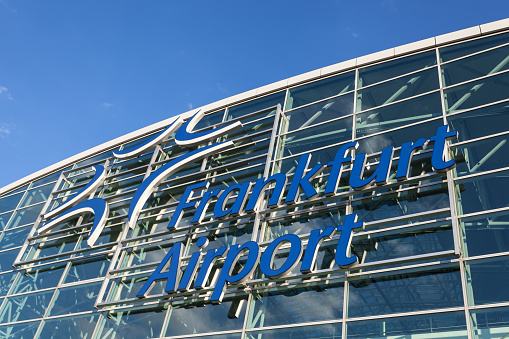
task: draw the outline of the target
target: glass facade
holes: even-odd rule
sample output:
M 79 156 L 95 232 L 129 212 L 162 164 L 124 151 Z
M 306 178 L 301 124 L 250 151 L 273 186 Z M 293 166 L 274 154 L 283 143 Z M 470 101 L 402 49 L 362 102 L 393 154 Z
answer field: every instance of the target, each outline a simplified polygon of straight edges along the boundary
M 509 196 L 506 192 L 509 182 L 509 33 L 501 32 L 423 50 L 357 67 L 258 95 L 254 98 L 205 111 L 193 132 L 206 134 L 240 121 L 242 127 L 192 145 L 176 144 L 174 132 L 133 157 L 118 158 L 114 151 L 141 148 L 162 130 L 105 149 L 37 179 L 25 182 L 0 194 L 0 338 L 255 338 L 509 338 Z M 355 214 L 365 227 L 354 232 L 346 250 L 359 264 L 342 268 L 334 261 L 339 234 L 326 238 L 317 246 L 316 261 L 310 271 L 301 271 L 301 263 L 289 268 L 288 275 L 271 277 L 256 269 L 243 283 L 228 285 L 221 303 L 210 303 L 210 296 L 226 260 L 212 260 L 202 288 L 182 288 L 176 293 L 165 293 L 165 279 L 157 280 L 143 299 L 137 295 L 171 249 L 183 246 L 179 263 L 184 276 L 192 270 L 193 254 L 204 248 L 198 239 L 208 238 L 204 251 L 231 249 L 254 240 L 263 253 L 274 240 L 287 235 L 298 236 L 305 252 L 315 232 L 342 225 L 349 214 Z M 252 212 L 230 213 L 243 189 L 250 190 L 259 179 L 285 174 L 281 203 L 290 193 L 292 180 L 298 180 L 301 157 L 311 154 L 306 169 L 332 164 L 339 149 L 352 141 L 359 144 L 349 155 L 367 154 L 364 176 L 373 175 L 382 161 L 384 147 L 395 147 L 386 183 L 355 189 L 349 186 L 351 173 L 355 171 L 351 162 L 343 165 L 335 192 L 325 195 L 333 166 L 324 166 L 308 180 L 318 195 L 310 199 L 302 186 L 293 203 L 270 204 L 278 188 L 276 180 L 267 185 Z M 99 216 L 86 211 L 64 221 L 44 234 L 37 231 L 49 223 L 44 214 L 73 200 L 96 179 L 94 166 L 103 166 L 106 174 L 85 198 L 105 201 L 108 207 L 104 228 L 90 247 L 91 232 Z M 406 179 L 396 180 L 396 171 L 404 143 L 432 137 L 445 124 L 459 136 L 446 142 L 445 159 L 454 159 L 455 169 L 435 172 L 432 166 L 433 142 L 413 155 Z M 153 175 L 180 159 L 227 140 L 234 146 L 198 159 L 161 179 L 143 204 L 132 227 L 128 225 L 131 203 Z M 168 227 L 183 198 L 195 203 L 206 201 L 200 220 L 196 220 L 196 208 L 184 208 L 177 227 Z M 292 254 L 292 247 L 284 243 L 273 257 L 272 269 L 281 268 Z M 232 269 L 232 275 L 249 265 L 249 257 L 244 252 Z M 222 196 L 212 192 L 228 189 L 231 194 L 216 204 Z M 188 185 L 209 182 L 188 194 Z M 191 280 L 197 282 L 199 274 L 191 273 Z

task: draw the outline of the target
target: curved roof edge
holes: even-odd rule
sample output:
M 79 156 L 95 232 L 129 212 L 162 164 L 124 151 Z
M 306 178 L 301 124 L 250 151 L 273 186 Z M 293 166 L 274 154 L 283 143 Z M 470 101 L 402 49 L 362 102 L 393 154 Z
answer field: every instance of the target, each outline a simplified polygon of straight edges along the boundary
M 509 18 L 500 20 L 429 38 L 366 55 L 311 71 L 229 97 L 200 107 L 200 109 L 206 112 L 222 108 L 226 106 L 250 100 L 299 84 L 363 66 L 400 57 L 409 54 L 457 42 L 503 31 L 509 31 Z M 173 119 L 175 115 L 167 119 L 132 132 L 77 154 L 40 170 L 14 182 L 0 189 L 0 196 L 29 182 L 66 167 L 70 164 L 102 152 L 124 143 L 144 136 L 166 127 Z M 197 108 L 179 115 L 185 118 L 189 117 Z

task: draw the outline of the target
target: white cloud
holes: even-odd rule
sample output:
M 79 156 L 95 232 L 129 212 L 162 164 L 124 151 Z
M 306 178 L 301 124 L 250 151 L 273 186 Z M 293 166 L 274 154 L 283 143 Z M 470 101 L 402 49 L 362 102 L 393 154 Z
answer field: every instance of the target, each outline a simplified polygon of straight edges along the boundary
M 222 92 L 224 93 L 228 93 L 229 92 L 227 88 L 223 86 L 219 83 L 216 83 L 217 89 Z
M 102 106 L 105 108 L 115 107 L 115 104 L 104 102 L 103 101 Z
M 18 12 L 14 9 L 8 6 L 7 2 L 4 0 L 0 0 L 0 4 L 4 5 L 4 7 L 12 13 L 16 13 Z
M 187 105 L 189 110 L 192 110 L 193 108 L 193 104 L 192 103 L 188 103 L 188 105 Z
M 10 135 L 12 130 L 14 127 L 14 125 L 5 123 L 1 123 L 0 126 L 0 138 L 4 139 Z
M 354 38 L 358 38 L 360 36 L 356 33 L 352 33 L 352 35 Z
M 0 86 L 0 97 L 4 97 L 8 99 L 9 100 L 14 100 L 14 99 L 10 93 L 7 87 L 3 86 Z

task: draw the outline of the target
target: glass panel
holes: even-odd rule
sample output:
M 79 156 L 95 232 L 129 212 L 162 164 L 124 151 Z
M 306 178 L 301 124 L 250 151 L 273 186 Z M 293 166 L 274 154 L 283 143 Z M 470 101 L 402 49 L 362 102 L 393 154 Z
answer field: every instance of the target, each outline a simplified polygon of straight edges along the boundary
M 90 158 L 77 163 L 75 166 L 76 167 L 82 167 L 89 164 L 96 163 L 101 160 L 104 160 L 113 156 L 113 151 L 115 150 L 112 150 L 108 151 Z
M 64 280 L 64 284 L 65 283 L 77 282 L 95 278 L 104 277 L 109 265 L 109 258 L 102 257 L 80 261 L 72 262 Z
M 367 88 L 358 91 L 357 102 L 357 112 L 383 105 L 414 96 L 420 94 L 434 90 L 439 88 L 438 73 L 435 67 L 428 70 L 420 72 Z
M 320 147 L 327 145 L 339 143 L 346 141 L 351 140 L 352 136 L 352 129 L 353 117 L 348 117 L 339 120 L 333 121 L 327 124 L 317 126 L 305 129 L 288 134 L 281 137 L 281 147 L 283 150 L 281 157 L 288 156 L 303 152 L 308 152 Z
M 284 91 L 278 93 L 247 102 L 236 106 L 229 107 L 227 112 L 226 121 L 238 118 L 247 114 L 251 113 L 280 104 L 282 108 L 286 92 Z M 274 114 L 275 111 L 271 111 L 267 112 L 267 116 L 268 115 Z
M 444 86 L 454 85 L 454 84 L 474 79 L 483 76 L 488 75 L 505 70 L 509 68 L 509 46 L 505 46 L 500 48 L 459 60 L 455 62 L 449 63 L 442 66 L 443 77 L 444 81 Z
M 505 187 L 509 187 L 509 171 L 503 171 L 490 174 L 482 175 L 466 179 L 456 181 L 456 186 L 459 193 L 458 200 L 458 214 L 466 214 L 480 211 L 484 211 L 497 208 L 506 207 L 509 205 L 509 197 L 506 193 Z
M 348 72 L 350 73 L 343 74 L 322 80 L 313 82 L 308 84 L 290 89 L 287 100 L 285 110 L 289 110 L 295 108 L 320 100 L 338 95 L 354 89 L 354 82 L 355 72 Z
M 353 113 L 353 102 L 354 98 L 353 94 L 348 94 L 311 105 L 286 113 L 286 125 L 284 132 L 288 132 L 320 123 L 325 122 L 348 115 Z
M 24 191 L 28 188 L 29 185 L 28 184 L 15 190 L 9 192 L 5 194 L 3 194 L 3 196 L 8 195 L 14 194 L 17 193 Z
M 109 314 L 101 319 L 100 334 L 98 338 L 104 339 L 108 338 L 123 339 L 129 339 L 133 338 L 140 339 L 159 337 L 166 313 L 166 309 L 162 308 L 118 312 Z
M 509 34 L 501 34 L 490 37 L 478 39 L 471 41 L 446 47 L 440 49 L 440 58 L 442 62 L 450 61 L 451 60 L 467 55 L 477 52 L 509 42 Z
M 364 339 L 377 338 L 410 338 L 414 339 L 439 338 L 452 338 L 456 339 L 463 338 L 468 338 L 464 312 L 455 312 L 453 313 L 443 313 L 424 315 L 401 317 L 363 321 L 348 322 L 347 327 L 347 338 L 360 338 Z
M 373 136 L 358 140 L 359 144 L 356 154 L 366 153 L 371 154 L 382 151 L 383 148 L 390 146 L 398 147 L 407 142 L 413 142 L 423 137 L 428 138 L 435 135 L 437 127 L 443 126 L 443 119 L 438 119 L 432 121 L 420 124 Z
M 462 287 L 459 267 L 454 268 L 445 268 L 424 272 L 395 274 L 387 277 L 373 277 L 350 281 L 348 309 L 348 317 L 357 317 L 424 310 L 459 306 L 463 305 Z
M 466 261 L 467 289 L 471 287 L 471 297 L 469 301 L 469 305 L 478 305 L 504 302 L 509 301 L 509 291 L 506 286 L 509 278 L 509 268 L 507 264 L 509 257 L 505 256 L 501 257 L 480 260 Z
M 46 310 L 54 291 L 54 290 L 37 293 L 31 293 L 19 296 L 7 298 L 4 303 L 0 312 L 0 322 L 4 323 L 38 318 L 42 318 Z
M 200 120 L 196 125 L 194 129 L 196 131 L 211 126 L 221 123 L 223 119 L 224 115 L 224 110 L 220 110 L 222 111 L 215 112 L 204 116 Z
M 5 228 L 9 221 L 11 216 L 12 216 L 13 212 L 8 212 L 10 213 L 5 213 L 1 215 L 0 216 L 0 230 L 3 230 Z
M 247 328 L 254 328 L 315 321 L 342 319 L 342 314 L 344 289 L 343 282 L 330 282 L 326 285 L 319 285 L 305 286 L 298 288 L 290 288 L 286 287 L 274 289 L 264 292 L 257 293 L 252 300 L 249 314 Z
M 436 65 L 436 55 L 435 51 L 431 51 L 387 62 L 364 68 L 359 69 L 359 88 L 374 84 L 379 82 L 428 67 Z
M 457 164 L 456 169 L 457 176 L 479 173 L 509 166 L 509 134 L 497 137 L 470 143 L 455 147 L 458 151 L 455 157 L 456 163 Z
M 340 339 L 342 336 L 342 325 L 338 322 L 337 324 L 333 324 L 309 326 L 295 327 L 261 331 L 253 331 L 247 332 L 245 338 L 250 339 L 278 339 L 282 338 L 303 339 Z
M 19 249 L 15 249 L 13 250 L 2 252 L 0 252 L 0 271 L 2 271 L 11 270 L 14 262 L 20 250 Z
M 502 74 L 485 78 L 480 80 L 457 86 L 450 88 L 444 90 L 444 94 L 446 107 L 446 113 L 452 113 L 466 109 L 472 108 L 509 98 L 509 72 L 507 72 Z
M 12 325 L 2 326 L 0 328 L 0 338 L 9 339 L 31 339 L 35 337 L 35 334 L 40 323 L 39 321 L 34 321 L 36 322 L 31 322 Z
M 225 299 L 221 304 L 207 304 L 201 307 L 193 307 L 189 308 L 183 307 L 172 307 L 170 311 L 169 319 L 165 336 L 173 336 L 200 333 L 222 331 L 242 329 L 244 321 L 247 297 L 241 297 L 233 300 L 229 300 Z
M 481 310 L 471 310 L 470 313 L 472 327 L 472 331 L 475 339 L 505 339 L 509 333 L 509 310 L 508 306 L 503 308 L 492 308 Z
M 442 115 L 442 110 L 440 94 L 437 92 L 391 105 L 361 113 L 356 115 L 356 136 L 361 137 L 386 130 L 403 126 L 423 120 L 428 119 Z
M 454 142 L 459 142 L 506 131 L 509 124 L 509 103 L 505 103 L 494 105 L 463 113 L 450 116 L 446 116 L 449 123 L 449 130 L 457 130 L 459 133 L 458 139 L 451 140 Z
M 0 274 L 0 296 L 5 296 L 11 287 L 14 280 L 17 274 L 17 272 L 9 272 L 11 273 Z
M 93 311 L 95 302 L 100 288 L 103 282 L 98 282 L 96 283 L 88 284 L 58 289 L 55 295 L 52 305 L 49 310 L 47 316 L 53 316 L 89 311 Z
M 6 212 L 12 210 L 14 210 L 17 206 L 24 193 L 22 192 L 20 193 L 14 194 L 0 199 L 0 213 Z
M 3 233 L 0 237 L 0 250 L 4 250 L 15 247 L 23 245 L 24 242 L 29 233 L 33 226 L 34 225 L 29 225 L 29 226 L 18 228 L 11 231 L 7 231 Z
M 45 176 L 45 177 L 33 182 L 31 186 L 29 187 L 36 187 L 52 182 L 56 181 L 59 177 L 61 172 L 67 170 L 71 168 L 69 167 L 67 168 L 62 170 L 54 173 L 50 175 Z
M 71 317 L 69 317 L 47 320 L 43 323 L 42 328 L 37 338 L 44 339 L 64 339 L 75 338 L 86 339 L 90 338 L 95 328 L 99 314 L 94 315 L 86 315 Z
M 10 221 L 6 228 L 12 228 L 24 225 L 31 223 L 34 223 L 37 219 L 41 211 L 44 206 L 44 202 L 40 204 L 36 205 L 19 210 L 16 211 Z
M 65 264 L 61 264 L 59 265 L 47 266 L 40 268 L 28 269 L 23 271 L 18 277 L 10 294 L 14 294 L 27 292 L 42 289 L 53 287 L 57 285 L 62 275 L 63 271 L 65 267 Z
M 466 244 L 464 244 L 463 252 L 464 256 L 472 256 L 509 251 L 509 211 L 499 212 L 500 213 L 487 214 L 461 219 L 461 225 L 465 233 L 466 239 Z

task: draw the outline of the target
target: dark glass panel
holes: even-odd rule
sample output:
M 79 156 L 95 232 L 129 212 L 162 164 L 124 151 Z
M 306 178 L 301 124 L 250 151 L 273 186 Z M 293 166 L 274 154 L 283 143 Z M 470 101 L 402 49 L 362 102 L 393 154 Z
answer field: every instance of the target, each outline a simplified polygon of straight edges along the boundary
M 505 43 L 509 43 L 509 34 L 506 33 L 485 38 L 478 39 L 471 41 L 446 47 L 440 49 L 440 56 L 441 62 L 445 62 L 467 55 L 477 52 L 500 45 Z
M 23 245 L 29 233 L 33 226 L 32 224 L 28 226 L 19 228 L 12 230 L 7 231 L 0 235 L 0 250 L 4 250 L 15 247 Z
M 4 323 L 9 322 L 20 321 L 38 318 L 42 318 L 53 295 L 54 290 L 50 290 L 43 292 L 26 294 L 18 296 L 6 298 L 0 311 L 0 322 Z
M 41 202 L 45 201 L 49 198 L 50 194 L 53 190 L 54 184 L 48 184 L 48 185 L 29 190 L 27 192 L 23 198 L 21 203 L 18 208 L 21 208 Z
M 210 114 L 204 115 L 196 125 L 194 129 L 194 131 L 196 131 L 211 126 L 221 123 L 223 119 L 224 115 L 224 110 L 220 110 L 222 111 L 215 112 Z
M 219 304 L 206 304 L 199 307 L 171 307 L 170 312 L 167 329 L 164 336 L 173 336 L 200 333 L 221 331 L 238 330 L 242 329 L 244 321 L 247 301 L 247 297 L 238 297 L 232 300 L 225 299 Z
M 226 121 L 234 119 L 239 118 L 247 114 L 262 110 L 280 104 L 282 108 L 286 92 L 284 91 L 257 99 L 241 104 L 235 106 L 229 107 L 227 112 Z M 267 115 L 272 115 L 276 111 L 267 111 Z
M 278 339 L 282 338 L 301 339 L 342 339 L 342 326 L 340 322 L 335 324 L 296 327 L 259 331 L 253 331 L 247 332 L 245 338 L 250 339 Z
M 19 202 L 23 196 L 23 192 L 15 194 L 0 199 L 0 213 L 1 213 L 13 210 L 16 208 Z
M 360 338 L 364 339 L 377 338 L 452 338 L 456 339 L 463 338 L 468 338 L 466 325 L 466 321 L 464 312 L 455 312 L 453 313 L 439 313 L 423 315 L 401 317 L 371 320 L 367 321 L 356 321 L 347 323 L 347 338 Z
M 509 203 L 509 196 L 507 193 L 505 188 L 509 186 L 509 171 L 501 171 L 503 172 L 498 172 L 474 177 L 457 181 L 456 184 L 459 194 L 458 201 L 458 214 L 466 214 L 481 211 L 489 210 L 497 208 L 507 207 Z
M 65 267 L 65 264 L 58 265 L 46 266 L 45 267 L 29 269 L 23 271 L 18 277 L 10 294 L 14 294 L 21 293 L 54 287 L 57 285 L 61 277 Z
M 16 278 L 17 272 L 8 272 L 10 273 L 0 274 L 0 296 L 5 296 L 11 287 L 14 280 Z
M 373 277 L 350 281 L 349 294 L 348 317 L 359 317 L 394 313 L 418 311 L 441 308 L 458 307 L 463 305 L 462 289 L 459 268 L 444 268 L 422 272 L 401 273 L 383 277 Z
M 43 203 L 36 205 L 22 209 L 16 211 L 11 218 L 6 228 L 8 229 L 24 225 L 31 223 L 34 223 L 37 219 L 44 205 Z
M 505 46 L 500 48 L 459 60 L 458 61 L 446 64 L 441 67 L 443 73 L 443 77 L 445 82 L 444 86 L 448 86 L 467 81 L 483 76 L 488 75 L 505 70 L 509 68 L 509 46 Z
M 468 109 L 498 101 L 504 100 L 509 98 L 509 71 L 500 75 L 492 76 L 486 78 L 450 88 L 444 90 L 445 103 L 446 107 L 446 113 L 452 113 L 463 110 Z
M 95 328 L 99 315 L 95 314 L 96 315 L 85 315 L 47 320 L 43 323 L 42 328 L 39 334 L 38 339 L 86 339 L 90 338 Z
M 287 121 L 285 130 L 282 132 L 290 132 L 302 128 L 318 124 L 319 123 L 325 122 L 348 115 L 353 113 L 353 104 L 354 98 L 353 94 L 349 94 L 331 99 L 315 104 L 304 107 L 287 113 L 286 116 Z
M 420 94 L 434 90 L 439 88 L 438 71 L 437 73 L 436 67 L 428 70 L 409 75 L 404 77 L 393 80 L 371 87 L 359 90 L 357 95 L 358 103 L 356 108 L 357 112 L 383 105 L 389 104 L 395 101 L 401 100 Z
M 505 256 L 493 258 L 476 260 L 466 262 L 467 291 L 471 288 L 472 297 L 468 302 L 472 305 L 479 305 L 505 302 L 509 301 L 509 287 L 507 283 L 509 276 L 509 270 L 508 261 L 509 257 Z
M 472 256 L 509 251 L 509 211 L 481 215 L 467 218 L 462 218 L 460 221 L 466 237 L 466 244 L 464 245 L 463 252 L 465 256 Z
M 52 304 L 48 312 L 48 316 L 64 315 L 65 314 L 76 313 L 95 310 L 94 305 L 100 288 L 103 282 L 98 282 L 96 283 L 88 284 L 58 289 L 56 293 Z
M 457 154 L 455 157 L 456 163 L 456 172 L 458 177 L 459 176 L 479 173 L 509 166 L 509 134 L 465 144 L 455 147 Z
M 436 64 L 436 55 L 435 51 L 431 51 L 398 59 L 359 69 L 359 88 L 360 88 L 370 85 L 411 72 L 417 71 L 424 68 L 432 66 Z
M 100 257 L 91 259 L 72 262 L 64 280 L 64 283 L 69 283 L 82 281 L 95 278 L 104 277 L 108 268 L 110 263 L 108 259 L 104 257 Z
M 452 142 L 459 142 L 507 131 L 507 127 L 509 124 L 509 102 L 499 104 L 486 107 L 460 114 L 456 114 L 451 116 L 446 116 L 449 124 L 449 130 L 457 130 L 459 133 L 458 139 L 453 139 Z
M 52 182 L 56 181 L 60 176 L 61 172 L 67 170 L 71 168 L 69 166 L 68 168 L 61 170 L 50 175 L 44 177 L 38 180 L 33 182 L 30 187 L 36 187 Z
M 13 212 L 8 212 L 10 213 L 5 213 L 0 215 L 0 230 L 4 230 L 7 225 L 9 221 L 11 216 L 12 216 Z
M 493 308 L 474 310 L 470 311 L 470 318 L 472 326 L 473 337 L 481 339 L 506 339 L 509 332 L 509 307 L 499 307 L 497 308 Z
M 253 328 L 282 325 L 293 324 L 316 321 L 342 319 L 344 282 L 330 283 L 327 284 L 295 288 L 284 287 L 258 293 L 253 299 L 248 320 L 247 328 Z
M 106 338 L 114 332 L 114 339 L 129 339 L 133 338 L 140 339 L 146 339 L 155 337 L 159 337 L 166 313 L 166 309 L 162 307 L 161 308 L 126 311 L 111 313 L 101 319 L 102 327 L 102 331 L 100 331 L 100 338 Z
M 34 338 L 37 330 L 40 323 L 38 320 L 34 322 L 29 322 L 11 325 L 3 326 L 0 327 L 0 338 L 7 339 L 30 339 Z
M 355 71 L 328 78 L 290 89 L 285 109 L 288 110 L 320 100 L 338 95 L 354 89 Z
M 356 117 L 356 137 L 360 137 L 365 136 L 386 130 L 403 126 L 420 121 L 436 117 L 442 115 L 442 110 L 440 94 L 437 92 L 391 105 L 385 106 L 380 108 L 357 114 Z
M 0 271 L 3 271 L 10 270 L 13 268 L 12 266 L 20 250 L 18 249 L 8 251 L 0 252 Z

